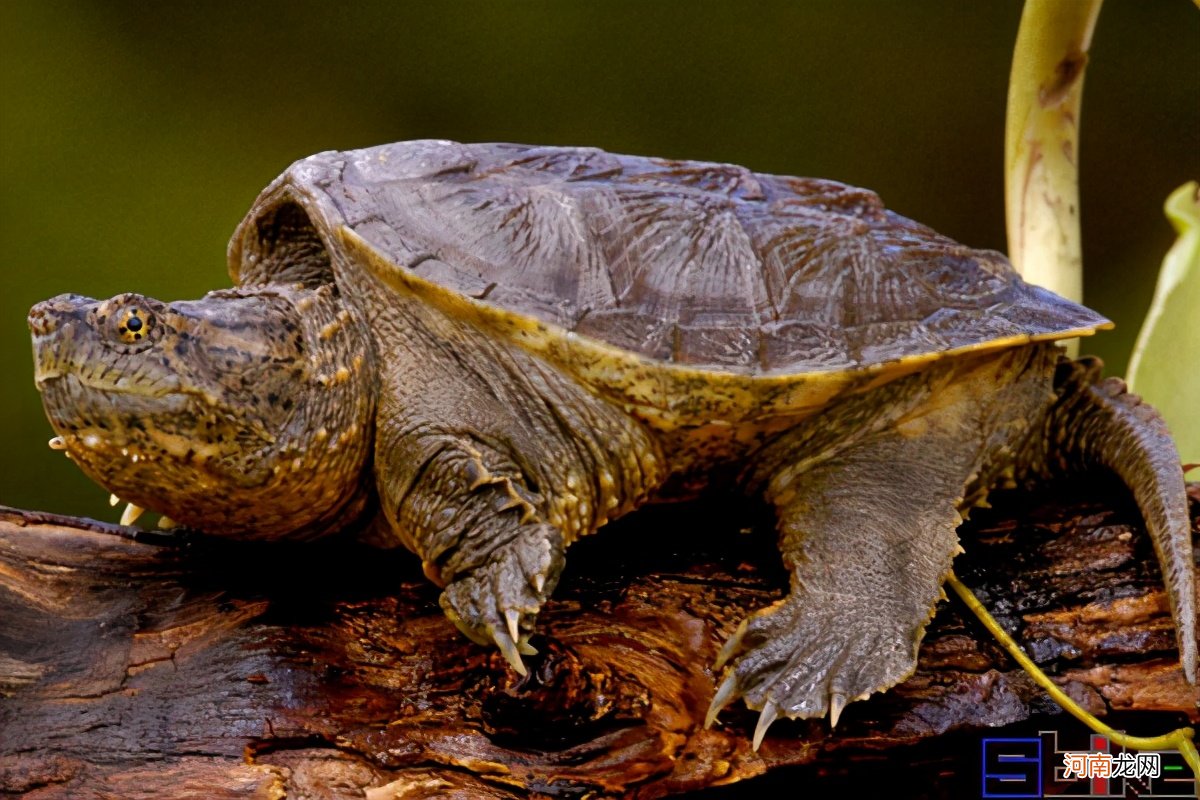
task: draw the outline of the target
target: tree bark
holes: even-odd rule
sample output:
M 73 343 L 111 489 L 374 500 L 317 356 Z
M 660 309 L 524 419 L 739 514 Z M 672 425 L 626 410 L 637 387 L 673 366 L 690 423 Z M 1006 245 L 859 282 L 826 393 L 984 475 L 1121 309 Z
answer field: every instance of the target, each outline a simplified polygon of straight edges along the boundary
M 749 746 L 756 715 L 737 703 L 708 731 L 701 725 L 715 685 L 711 665 L 724 639 L 745 615 L 782 597 L 787 585 L 764 509 L 721 503 L 648 508 L 572 548 L 567 572 L 541 617 L 528 679 L 520 679 L 495 651 L 468 643 L 445 618 L 414 557 L 375 550 L 347 538 L 306 545 L 250 545 L 188 535 L 151 533 L 83 520 L 0 507 L 0 790 L 33 798 L 372 798 L 586 796 L 656 797 L 749 779 L 790 765 L 811 764 L 803 780 L 850 780 L 848 765 L 929 762 L 928 781 L 977 768 L 979 732 L 1028 719 L 1061 721 L 1060 712 L 955 600 L 942 602 L 923 642 L 918 673 L 889 692 L 850 705 L 833 733 L 825 720 L 777 722 L 757 754 Z M 1197 694 L 1179 670 L 1168 608 L 1150 543 L 1122 489 L 1098 478 L 1051 488 L 1055 496 L 1007 493 L 964 527 L 956 571 L 1045 668 L 1093 713 L 1157 711 L 1155 729 L 1197 720 Z M 931 746 L 957 741 L 963 755 Z M 1200 504 L 1200 485 L 1192 485 L 1193 516 Z

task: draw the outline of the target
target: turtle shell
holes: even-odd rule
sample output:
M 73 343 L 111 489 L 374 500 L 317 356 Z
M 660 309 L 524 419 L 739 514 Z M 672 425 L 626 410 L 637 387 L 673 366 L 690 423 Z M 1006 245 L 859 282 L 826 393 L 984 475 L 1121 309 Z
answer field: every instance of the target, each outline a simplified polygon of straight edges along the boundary
M 734 165 L 616 155 L 590 148 L 412 141 L 353 151 L 323 153 L 295 163 L 264 192 L 230 243 L 230 271 L 238 283 L 318 279 L 333 249 L 347 256 L 333 263 L 363 264 L 395 290 L 407 291 L 549 355 L 591 381 L 651 406 L 678 408 L 699 380 L 752 394 L 728 401 L 736 405 L 761 404 L 764 383 L 789 395 L 771 403 L 816 405 L 861 375 L 900 375 L 941 357 L 1087 334 L 1112 324 L 1091 310 L 1024 282 L 1000 252 L 971 249 L 884 208 L 876 193 L 831 181 L 762 174 Z

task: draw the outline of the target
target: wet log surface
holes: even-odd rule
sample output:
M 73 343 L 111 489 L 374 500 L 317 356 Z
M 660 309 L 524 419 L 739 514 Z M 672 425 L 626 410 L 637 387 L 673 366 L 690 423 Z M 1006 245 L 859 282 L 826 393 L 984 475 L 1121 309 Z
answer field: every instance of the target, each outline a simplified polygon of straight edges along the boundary
M 186 535 L 143 533 L 99 523 L 0 508 L 0 791 L 40 798 L 346 798 L 659 796 L 689 791 L 713 798 L 744 796 L 740 790 L 805 786 L 809 796 L 834 795 L 895 776 L 892 796 L 978 796 L 979 738 L 1022 727 L 1072 725 L 956 601 L 942 601 L 922 647 L 919 672 L 891 692 L 848 706 L 835 733 L 824 720 L 777 722 L 757 754 L 749 746 L 756 715 L 738 704 L 710 731 L 700 726 L 715 685 L 710 666 L 723 640 L 746 614 L 781 597 L 787 585 L 763 511 L 720 503 L 648 509 L 573 547 L 557 596 L 543 612 L 529 679 L 519 679 L 497 654 L 467 642 L 445 618 L 414 557 L 341 540 L 307 545 L 245 545 Z M 1097 478 L 1032 494 L 1000 494 L 964 528 L 956 571 L 1047 670 L 1089 709 L 1142 734 L 1197 720 L 1197 692 L 1182 679 L 1160 576 L 1139 516 L 1120 487 Z M 1194 516 L 1200 505 L 1200 486 L 1191 486 Z

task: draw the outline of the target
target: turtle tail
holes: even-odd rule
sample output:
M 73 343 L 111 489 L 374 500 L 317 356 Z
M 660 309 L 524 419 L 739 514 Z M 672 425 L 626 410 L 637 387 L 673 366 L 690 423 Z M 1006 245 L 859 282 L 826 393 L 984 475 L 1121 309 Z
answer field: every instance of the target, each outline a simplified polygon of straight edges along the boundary
M 1164 421 L 1154 408 L 1129 391 L 1121 378 L 1102 378 L 1102 361 L 1092 358 L 1073 360 L 1062 358 L 1058 364 L 1053 387 L 1057 397 L 1046 419 L 1042 452 L 1030 461 L 1045 474 L 1064 473 L 1101 466 L 1112 471 L 1129 487 L 1143 515 L 1163 574 L 1176 629 L 1181 663 L 1188 682 L 1195 684 L 1197 656 L 1193 549 L 1188 504 L 1180 458 Z

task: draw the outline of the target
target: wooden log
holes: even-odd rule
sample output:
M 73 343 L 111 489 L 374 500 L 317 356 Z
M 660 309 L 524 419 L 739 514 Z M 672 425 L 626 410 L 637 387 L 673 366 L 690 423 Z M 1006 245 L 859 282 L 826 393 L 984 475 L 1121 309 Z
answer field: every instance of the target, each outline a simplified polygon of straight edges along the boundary
M 494 651 L 467 642 L 444 617 L 416 559 L 405 553 L 376 551 L 348 537 L 307 545 L 251 545 L 185 534 L 161 534 L 33 512 L 0 508 L 0 790 L 33 798 L 348 798 L 662 796 L 774 774 L 794 777 L 796 765 L 808 764 L 803 779 L 855 786 L 854 765 L 902 763 L 912 781 L 934 784 L 977 769 L 979 732 L 1060 713 L 957 602 L 944 600 L 924 640 L 918 673 L 891 691 L 848 706 L 835 732 L 822 720 L 777 722 L 757 754 L 749 745 L 756 715 L 737 704 L 709 731 L 701 724 L 714 688 L 713 660 L 723 640 L 746 614 L 781 597 L 787 587 L 765 511 L 733 502 L 649 508 L 574 546 L 557 594 L 541 615 L 528 679 L 520 679 Z M 1122 718 L 1152 720 L 1161 731 L 1197 717 L 1197 691 L 1184 681 L 1175 656 L 1173 631 L 1151 546 L 1123 490 L 1100 478 L 1053 488 L 1054 496 L 1008 493 L 964 527 L 957 571 L 1036 659 L 1093 712 L 1166 712 Z M 1192 485 L 1193 514 L 1200 505 L 1200 486 Z

